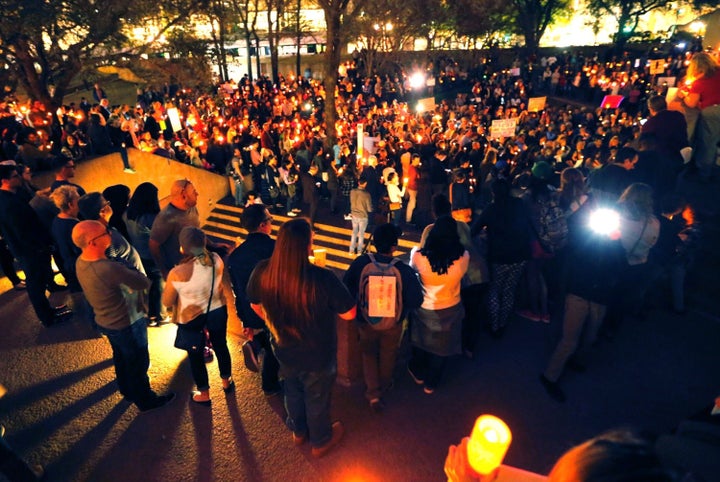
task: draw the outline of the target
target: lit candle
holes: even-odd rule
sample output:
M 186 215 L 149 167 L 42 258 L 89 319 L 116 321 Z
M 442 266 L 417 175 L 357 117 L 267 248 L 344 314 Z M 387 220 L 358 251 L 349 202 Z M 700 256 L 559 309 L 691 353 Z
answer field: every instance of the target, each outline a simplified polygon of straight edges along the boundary
M 491 473 L 500 466 L 512 440 L 512 436 L 509 428 L 502 420 L 494 416 L 488 415 L 482 415 L 477 419 L 473 428 L 467 448 L 467 455 L 469 464 L 474 471 L 481 475 L 487 475 Z

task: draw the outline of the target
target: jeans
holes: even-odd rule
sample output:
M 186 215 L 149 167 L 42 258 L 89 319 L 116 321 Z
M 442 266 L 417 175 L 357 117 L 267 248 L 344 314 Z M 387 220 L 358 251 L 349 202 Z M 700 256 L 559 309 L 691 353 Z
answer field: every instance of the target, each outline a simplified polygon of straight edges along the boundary
M 154 260 L 142 258 L 141 261 L 147 276 L 151 281 L 151 285 L 148 294 L 148 317 L 151 319 L 159 319 L 161 315 L 161 309 L 162 305 L 161 301 L 162 293 L 164 286 L 164 280 L 160 270 Z
M 21 267 L 24 269 L 28 296 L 35 312 L 38 318 L 43 322 L 48 323 L 52 321 L 54 315 L 54 311 L 49 302 L 45 292 L 47 284 L 52 278 L 51 264 L 49 252 L 38 252 L 31 255 L 23 256 L 19 259 Z
M 606 312 L 606 306 L 590 301 L 573 294 L 567 294 L 565 300 L 565 313 L 563 323 L 563 333 L 560 341 L 549 361 L 544 374 L 547 379 L 553 382 L 558 380 L 568 359 L 574 354 L 576 359 L 580 362 L 595 341 Z
M 119 152 L 120 153 L 123 164 L 124 169 L 130 169 L 131 167 L 129 163 L 129 158 L 127 149 L 124 145 L 124 144 L 119 147 L 117 152 Z
M 17 274 L 14 264 L 14 257 L 10 252 L 5 241 L 0 238 L 0 266 L 2 270 L 5 275 L 11 282 L 14 285 L 18 284 L 21 281 Z
M 358 252 L 362 252 L 364 246 L 364 242 L 365 232 L 367 228 L 368 224 L 368 218 L 363 218 L 352 216 L 351 218 L 352 228 L 351 241 L 349 249 L 350 253 L 355 253 L 356 247 Z
M 32 471 L 28 464 L 15 453 L 4 438 L 0 438 L 0 472 L 12 482 L 35 482 L 39 480 Z
M 408 195 L 408 199 L 406 207 L 405 219 L 408 224 L 412 222 L 412 214 L 415 209 L 417 201 L 417 190 L 405 189 Z
M 462 326 L 462 341 L 463 349 L 468 351 L 474 353 L 480 331 L 481 323 L 485 313 L 484 309 L 487 289 L 487 284 L 484 283 L 480 284 L 473 284 L 461 289 L 461 298 L 465 313 Z
M 142 408 L 154 400 L 156 394 L 151 390 L 147 373 L 149 365 L 149 357 L 146 319 L 142 318 L 127 327 L 119 330 L 115 330 L 99 327 L 101 333 L 106 336 L 112 348 L 116 376 L 121 394 L 135 403 L 138 407 Z
M 376 330 L 366 323 L 358 325 L 359 339 L 359 346 L 362 354 L 363 374 L 367 389 L 365 395 L 368 400 L 378 399 L 391 383 L 398 349 L 403 328 L 402 324 L 398 324 L 387 330 Z
M 203 326 L 207 327 L 212 347 L 215 353 L 221 378 L 229 378 L 231 375 L 231 359 L 226 339 L 227 319 L 227 308 L 224 306 L 209 312 L 207 317 L 202 315 L 192 320 L 185 325 L 187 328 L 200 330 Z M 188 358 L 193 378 L 198 390 L 209 390 L 209 384 L 207 368 L 205 363 L 203 349 L 196 352 L 188 352 Z
M 715 105 L 703 109 L 700 114 L 695 133 L 694 146 L 695 150 L 693 156 L 696 165 L 702 177 L 710 177 L 717 162 L 717 145 L 720 140 L 720 105 Z
M 243 200 L 244 190 L 244 182 L 238 179 L 234 181 L 235 188 L 235 192 L 234 197 L 236 206 L 243 206 L 244 204 Z
M 418 377 L 424 381 L 425 387 L 432 389 L 436 388 L 442 376 L 448 357 L 437 355 L 413 346 L 412 349 L 412 355 L 408 365 L 411 371 Z
M 267 393 L 271 393 L 278 392 L 281 388 L 279 380 L 279 363 L 272 350 L 270 339 L 270 334 L 266 328 L 263 331 L 254 335 L 254 339 L 257 343 L 264 351 L 261 372 L 261 382 L 262 390 Z
M 297 435 L 302 436 L 308 434 L 311 445 L 317 448 L 324 445 L 332 438 L 332 432 L 330 412 L 332 388 L 335 382 L 337 370 L 335 364 L 321 371 L 308 372 L 285 366 L 281 364 L 281 374 L 284 378 L 285 396 L 285 406 L 287 413 L 286 423 L 289 429 Z
M 391 210 L 390 213 L 392 224 L 399 227 L 401 223 L 401 209 L 397 209 L 399 210 Z

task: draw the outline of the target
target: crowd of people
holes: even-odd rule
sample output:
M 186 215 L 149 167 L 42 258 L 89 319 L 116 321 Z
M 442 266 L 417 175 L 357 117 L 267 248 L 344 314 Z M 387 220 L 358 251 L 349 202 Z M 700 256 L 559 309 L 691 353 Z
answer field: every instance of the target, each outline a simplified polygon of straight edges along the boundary
M 358 322 L 368 403 L 375 412 L 383 411 L 385 390 L 389 389 L 406 318 L 412 353 L 407 372 L 430 395 L 441 385 L 446 358 L 456 354 L 474 357 L 481 330 L 500 338 L 514 313 L 533 322 L 562 324 L 562 336 L 538 380 L 556 402 L 566 400 L 559 381 L 566 368 L 583 372 L 589 351 L 601 330 L 611 337 L 626 317 L 644 317 L 647 290 L 664 277 L 670 280 L 672 311 L 685 313 L 683 280 L 699 232 L 690 207 L 676 191 L 678 177 L 697 169 L 702 180 L 712 182 L 717 143 L 717 62 L 702 51 L 689 59 L 688 78 L 670 104 L 660 94 L 665 86 L 652 86 L 646 65 L 623 59 L 610 68 L 593 59 L 546 60 L 541 79 L 525 66 L 495 71 L 490 65 L 464 70 L 446 59 L 425 67 L 443 84 L 462 78 L 470 90 L 442 100 L 433 110 L 416 109 L 412 91 L 379 76 L 365 79 L 349 65 L 338 89 L 336 145 L 326 146 L 323 85 L 307 79 L 285 78 L 276 86 L 267 79 L 224 84 L 211 94 L 176 86 L 154 96 L 139 91 L 137 104 L 112 107 L 98 84 L 92 92 L 97 104 L 68 105 L 48 114 L 40 103 L 29 106 L 6 102 L 0 111 L 3 139 L 0 172 L 0 221 L 2 268 L 17 289 L 26 289 L 39 320 L 47 327 L 73 317 L 68 305 L 52 307 L 45 292 L 66 288 L 53 282 L 52 256 L 72 293 L 88 302 L 91 319 L 111 344 L 120 393 L 144 412 L 165 405 L 174 394 L 156 395 L 148 382 L 147 328 L 172 320 L 179 325 L 176 346 L 187 350 L 196 390 L 190 400 L 203 406 L 212 403 L 205 361 L 216 355 L 224 392 L 233 392 L 232 363 L 226 340 L 227 322 L 240 318 L 245 336 L 264 349 L 262 388 L 269 397 L 284 391 L 288 425 L 297 446 L 309 439 L 315 456 L 323 456 L 343 437 L 343 423 L 330 421 L 330 394 L 335 375 L 335 317 Z M 245 206 L 241 222 L 250 235 L 239 247 L 209 241 L 200 229 L 196 187 L 188 179 L 174 182 L 166 208 L 159 208 L 157 187 L 147 181 L 132 191 L 122 184 L 89 194 L 72 181 L 74 167 L 88 156 L 121 152 L 126 172 L 133 172 L 126 153 L 130 146 L 233 177 L 235 204 Z M 332 272 L 308 263 L 317 212 L 325 199 L 337 222 L 351 222 L 353 235 L 347 249 L 356 258 L 341 283 Z M 529 112 L 528 102 L 546 89 L 558 93 L 553 72 L 576 68 L 577 89 L 612 94 L 618 80 L 627 89 L 640 89 L 618 107 L 561 106 L 554 102 Z M 392 256 L 404 229 L 424 229 L 422 240 L 407 265 Z M 46 190 L 32 186 L 31 170 L 56 169 L 56 181 Z M 269 236 L 274 213 L 300 218 L 283 223 L 275 242 Z M 498 136 L 493 120 L 514 120 L 514 135 Z M 372 226 L 374 253 L 367 253 L 367 228 Z M 685 63 L 672 61 L 666 67 L 678 76 Z M 26 280 L 18 278 L 12 258 L 18 259 Z M 356 142 L 360 128 L 365 134 L 361 146 Z

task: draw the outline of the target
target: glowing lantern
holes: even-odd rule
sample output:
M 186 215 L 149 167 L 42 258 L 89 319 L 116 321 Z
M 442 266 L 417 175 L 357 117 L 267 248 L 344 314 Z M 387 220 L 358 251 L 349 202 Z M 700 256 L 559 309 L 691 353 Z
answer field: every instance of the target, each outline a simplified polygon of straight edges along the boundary
M 512 436 L 509 427 L 500 419 L 491 415 L 482 415 L 477 419 L 473 428 L 467 448 L 467 456 L 469 464 L 474 471 L 481 475 L 487 475 L 491 473 L 500 466 L 512 440 Z

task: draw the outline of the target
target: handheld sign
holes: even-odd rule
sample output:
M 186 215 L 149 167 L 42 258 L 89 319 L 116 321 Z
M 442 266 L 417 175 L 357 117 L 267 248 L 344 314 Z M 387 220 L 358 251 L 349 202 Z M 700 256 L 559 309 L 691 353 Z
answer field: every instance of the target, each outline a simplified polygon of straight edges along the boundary
M 493 120 L 490 130 L 490 137 L 492 138 L 511 137 L 515 135 L 515 130 L 517 122 L 517 118 L 511 118 L 509 119 L 499 119 Z
M 546 103 L 547 97 L 533 97 L 528 100 L 528 112 L 538 112 L 544 109 Z
M 621 95 L 606 95 L 601 102 L 600 107 L 606 109 L 617 109 L 622 101 L 624 97 Z

